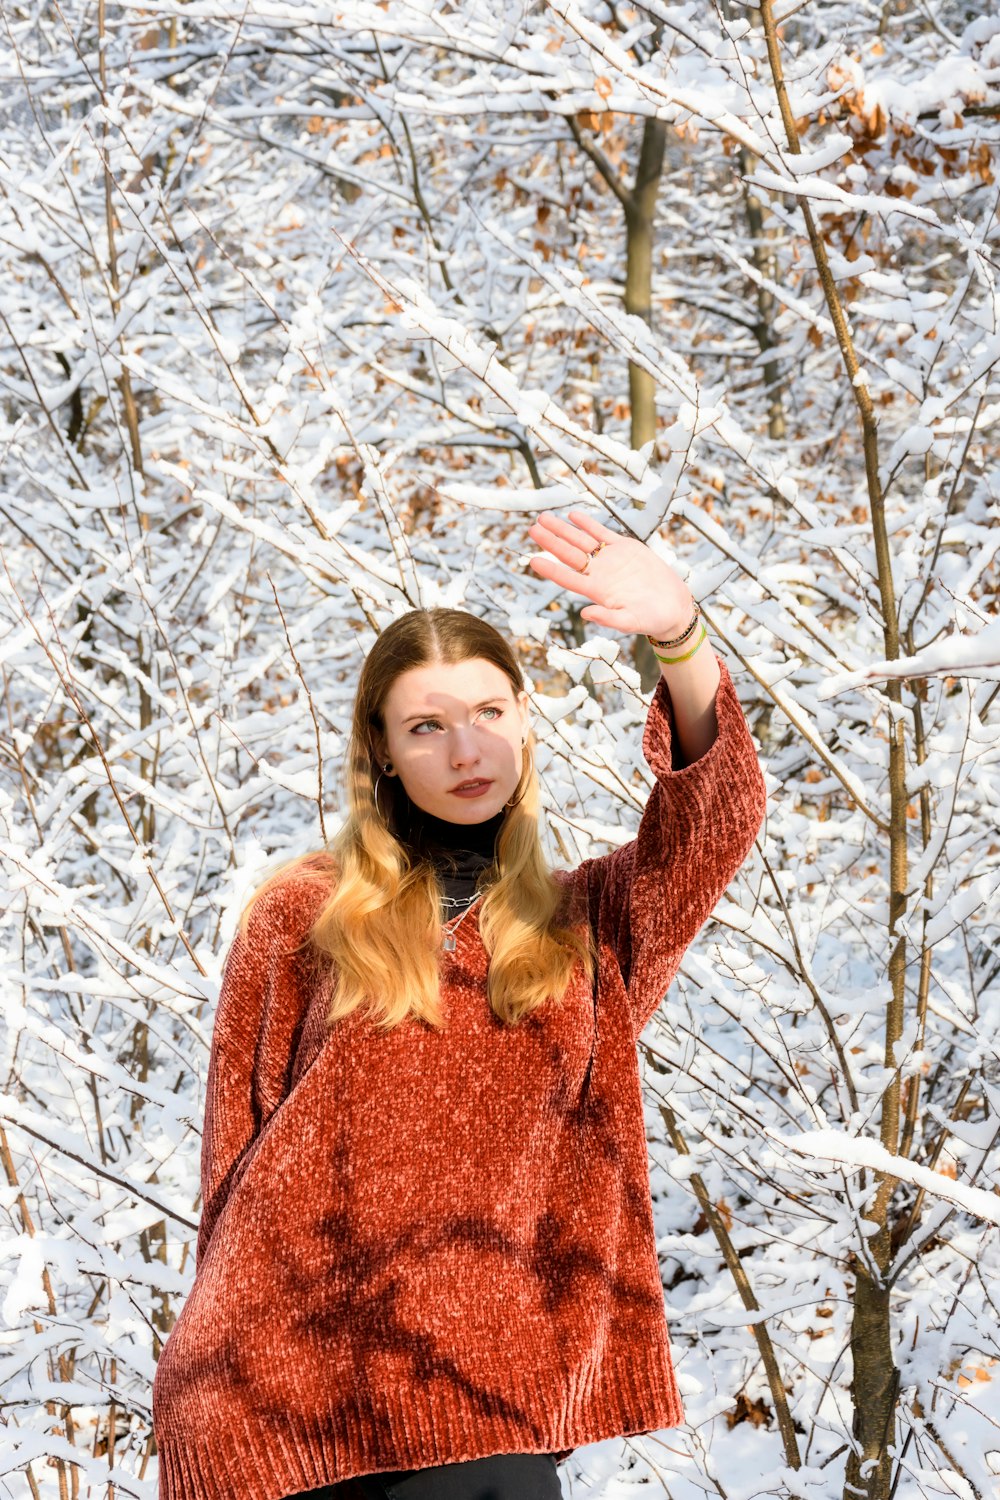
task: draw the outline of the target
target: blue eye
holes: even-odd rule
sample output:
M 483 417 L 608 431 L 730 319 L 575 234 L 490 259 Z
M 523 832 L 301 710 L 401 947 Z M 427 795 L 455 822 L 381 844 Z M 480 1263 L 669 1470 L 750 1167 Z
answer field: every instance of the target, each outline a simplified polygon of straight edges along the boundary
M 440 728 L 440 721 L 429 719 L 414 725 L 410 732 L 412 734 L 416 734 L 427 725 L 434 725 Z M 488 705 L 483 710 L 484 713 L 488 712 L 495 714 L 498 718 L 502 717 L 504 710 L 498 706 Z M 488 722 L 497 722 L 495 719 Z

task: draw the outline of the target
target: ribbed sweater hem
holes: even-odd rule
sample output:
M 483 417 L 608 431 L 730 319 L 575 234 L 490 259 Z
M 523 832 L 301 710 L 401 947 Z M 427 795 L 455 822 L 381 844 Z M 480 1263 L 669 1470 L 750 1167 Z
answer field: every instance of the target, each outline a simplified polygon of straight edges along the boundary
M 484 1413 L 459 1400 L 447 1404 L 429 1398 L 419 1385 L 382 1391 L 378 1408 L 352 1422 L 319 1411 L 308 1419 L 253 1422 L 230 1420 L 213 1432 L 194 1432 L 159 1442 L 159 1500 L 279 1500 L 303 1490 L 338 1483 L 362 1474 L 464 1461 L 504 1452 L 566 1453 L 587 1443 L 674 1427 L 683 1421 L 683 1410 L 672 1373 L 655 1345 L 631 1351 L 627 1361 L 612 1365 L 605 1359 L 589 1379 L 579 1375 L 560 1387 L 536 1373 L 523 1371 L 504 1404 L 531 1414 L 530 1420 L 500 1412 Z

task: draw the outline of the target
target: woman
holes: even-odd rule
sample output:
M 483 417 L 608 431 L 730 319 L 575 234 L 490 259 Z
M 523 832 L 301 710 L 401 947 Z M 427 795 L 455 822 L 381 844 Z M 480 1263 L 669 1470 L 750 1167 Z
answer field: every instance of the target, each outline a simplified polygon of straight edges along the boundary
M 159 1359 L 152 1397 L 162 1500 L 279 1500 L 292 1495 L 449 1500 L 543 1500 L 561 1493 L 556 1465 L 581 1443 L 675 1426 L 683 1417 L 669 1351 L 654 1234 L 636 1044 L 694 938 L 751 849 L 766 807 L 762 773 L 728 668 L 711 652 L 697 609 L 679 575 L 645 546 L 574 510 L 567 521 L 545 514 L 528 532 L 548 555 L 530 559 L 536 573 L 594 601 L 580 612 L 602 628 L 649 632 L 661 664 L 642 747 L 655 778 L 635 839 L 572 870 L 549 871 L 542 854 L 526 690 L 515 656 L 497 630 L 460 610 L 416 610 L 391 623 L 371 649 L 358 685 L 349 750 L 349 817 L 330 847 L 281 867 L 254 895 L 226 962 L 209 1063 L 195 1283 Z

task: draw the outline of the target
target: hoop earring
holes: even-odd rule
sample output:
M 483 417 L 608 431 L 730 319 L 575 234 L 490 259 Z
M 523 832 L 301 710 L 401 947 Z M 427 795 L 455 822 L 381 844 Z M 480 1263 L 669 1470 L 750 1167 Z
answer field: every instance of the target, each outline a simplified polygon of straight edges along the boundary
M 505 809 L 514 807 L 520 803 L 526 793 L 529 781 L 525 780 L 525 784 L 519 796 L 512 799 L 504 804 Z M 527 748 L 526 739 L 522 743 L 522 747 L 523 755 L 528 754 L 529 766 L 531 763 L 531 756 Z M 522 769 L 522 778 L 524 773 Z
M 377 812 L 381 813 L 378 802 L 378 790 L 379 784 L 382 778 L 382 772 L 380 772 L 375 781 L 373 788 L 373 801 Z M 387 772 L 391 771 L 392 765 L 391 761 L 384 762 L 383 770 Z

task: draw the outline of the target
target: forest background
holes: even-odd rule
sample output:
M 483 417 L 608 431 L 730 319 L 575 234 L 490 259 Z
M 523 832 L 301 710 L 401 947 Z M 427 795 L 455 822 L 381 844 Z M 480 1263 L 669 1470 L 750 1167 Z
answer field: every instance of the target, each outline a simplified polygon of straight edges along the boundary
M 406 608 L 444 603 L 484 614 L 515 641 L 530 681 L 551 862 L 569 866 L 632 837 L 651 782 L 639 745 L 656 666 L 645 643 L 584 627 L 572 602 L 524 567 L 525 529 L 540 508 L 582 505 L 671 559 L 702 604 L 713 644 L 731 665 L 768 776 L 769 812 L 757 843 L 640 1043 L 662 1279 L 687 1420 L 681 1429 L 579 1449 L 562 1471 L 569 1495 L 903 1497 L 997 1495 L 1000 1478 L 1000 897 L 1000 567 L 998 561 L 1000 18 L 959 0 L 619 3 L 615 0 L 301 0 L 3 3 L 0 108 L 0 918 L 5 956 L 0 1094 L 0 1474 L 5 1495 L 156 1495 L 149 1392 L 157 1355 L 192 1281 L 204 1077 L 219 975 L 242 900 L 270 866 L 329 837 L 339 823 L 339 764 L 358 667 L 375 633 Z

